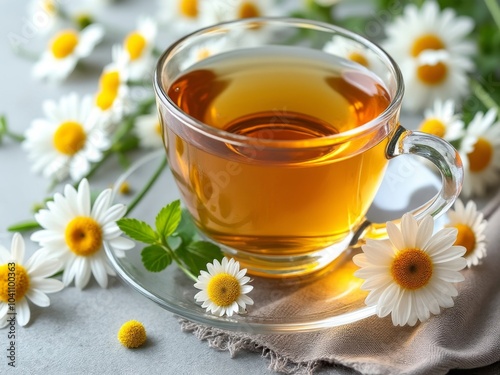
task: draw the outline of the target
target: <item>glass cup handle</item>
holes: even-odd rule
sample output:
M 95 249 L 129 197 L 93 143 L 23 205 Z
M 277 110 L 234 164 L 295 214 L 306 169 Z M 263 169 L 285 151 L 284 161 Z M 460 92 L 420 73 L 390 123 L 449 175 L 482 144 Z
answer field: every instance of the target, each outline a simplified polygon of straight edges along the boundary
M 410 131 L 399 125 L 393 134 L 386 149 L 386 158 L 391 159 L 400 155 L 409 154 L 420 156 L 425 158 L 432 162 L 437 168 L 441 174 L 442 180 L 442 187 L 438 194 L 421 206 L 410 212 L 419 220 L 429 214 L 434 217 L 436 217 L 445 212 L 454 202 L 460 193 L 462 185 L 464 172 L 460 157 L 456 149 L 447 142 L 440 138 L 426 133 L 415 131 Z M 349 246 L 361 246 L 366 238 L 371 238 L 375 239 L 387 237 L 386 224 L 379 223 L 375 223 L 365 220 L 357 230 Z M 400 219 L 395 219 L 394 223 L 399 223 Z

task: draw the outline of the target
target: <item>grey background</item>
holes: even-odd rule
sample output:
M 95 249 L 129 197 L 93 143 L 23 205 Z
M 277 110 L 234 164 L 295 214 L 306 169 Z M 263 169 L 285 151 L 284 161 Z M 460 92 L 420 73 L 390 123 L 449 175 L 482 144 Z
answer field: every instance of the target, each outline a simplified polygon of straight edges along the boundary
M 243 352 L 232 359 L 228 352 L 218 352 L 189 334 L 181 332 L 176 317 L 127 287 L 118 278 L 111 278 L 108 289 L 101 289 L 93 280 L 83 291 L 71 286 L 58 293 L 50 295 L 51 307 L 40 308 L 31 304 L 32 321 L 25 327 L 16 327 L 16 369 L 9 368 L 5 354 L 8 345 L 7 330 L 0 330 L 0 373 L 17 372 L 21 374 L 147 374 L 265 374 L 270 372 L 267 368 L 268 360 L 260 358 L 260 354 Z M 62 85 L 53 85 L 34 81 L 29 75 L 33 62 L 13 54 L 7 41 L 14 35 L 25 38 L 27 49 L 36 50 L 41 47 L 40 38 L 32 27 L 24 2 L 0 0 L 0 114 L 7 114 L 11 129 L 22 134 L 34 118 L 42 116 L 41 104 L 44 99 L 57 99 L 68 92 L 93 93 L 96 88 L 97 78 L 104 64 L 110 61 L 110 40 L 132 28 L 138 14 L 153 14 L 156 5 L 155 1 L 121 1 L 119 6 L 111 7 L 102 12 L 102 22 L 118 27 L 86 62 L 81 71 L 76 72 Z M 9 235 L 5 233 L 7 226 L 32 217 L 31 207 L 46 197 L 48 182 L 30 171 L 31 165 L 20 145 L 6 140 L 0 147 L 0 243 L 8 244 Z M 134 350 L 128 350 L 121 346 L 116 338 L 117 331 L 124 322 L 135 318 L 145 325 L 149 339 L 144 347 Z M 113 180 L 111 176 L 118 175 L 113 158 L 93 179 L 92 188 L 107 188 Z M 379 205 L 388 204 L 392 196 L 379 197 Z M 420 172 L 409 169 L 416 180 L 422 180 Z M 321 373 L 351 373 L 325 369 Z M 36 250 L 25 235 L 30 252 Z M 400 212 L 403 207 L 394 207 L 392 214 Z M 407 119 L 407 124 L 415 124 L 416 119 Z M 74 5 L 76 1 L 66 0 L 65 4 Z M 427 173 L 423 177 L 433 180 Z M 495 373 L 493 369 L 484 373 Z

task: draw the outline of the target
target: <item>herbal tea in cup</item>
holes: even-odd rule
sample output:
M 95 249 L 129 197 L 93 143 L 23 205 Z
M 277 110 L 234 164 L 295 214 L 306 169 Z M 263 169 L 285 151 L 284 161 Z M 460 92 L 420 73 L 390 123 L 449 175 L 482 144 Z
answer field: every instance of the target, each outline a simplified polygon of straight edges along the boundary
M 337 257 L 361 235 L 371 236 L 376 226 L 367 223 L 365 216 L 381 183 L 389 158 L 404 153 L 418 154 L 428 158 L 445 171 L 442 191 L 423 208 L 417 211 L 417 215 L 441 213 L 452 204 L 461 189 L 462 170 L 453 148 L 441 139 L 420 133 L 412 133 L 399 126 L 398 119 L 403 90 L 400 72 L 390 57 L 372 43 L 356 35 L 333 26 L 310 21 L 287 19 L 253 19 L 217 25 L 190 35 L 171 46 L 160 59 L 156 73 L 155 86 L 167 157 L 183 201 L 201 232 L 255 274 L 274 277 L 300 275 L 320 269 Z M 376 69 L 322 50 L 322 45 L 334 36 L 366 50 L 376 62 Z M 191 64 L 188 57 L 211 41 L 225 41 L 226 47 Z M 295 45 L 294 34 L 305 30 L 306 39 Z

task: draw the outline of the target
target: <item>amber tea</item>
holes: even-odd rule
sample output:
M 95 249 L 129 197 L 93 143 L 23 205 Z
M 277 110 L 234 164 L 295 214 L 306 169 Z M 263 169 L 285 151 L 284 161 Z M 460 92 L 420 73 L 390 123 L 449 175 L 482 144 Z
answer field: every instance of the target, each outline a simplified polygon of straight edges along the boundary
M 307 147 L 310 140 L 346 132 L 362 125 L 377 117 L 390 104 L 390 98 L 381 80 L 364 67 L 325 53 L 290 47 L 263 47 L 226 53 L 200 62 L 176 79 L 168 88 L 168 97 L 187 114 L 212 127 L 243 136 L 255 138 L 257 142 L 252 147 L 240 147 L 222 142 L 199 144 L 196 139 L 187 139 L 171 125 L 165 123 L 166 135 L 165 140 L 170 164 L 184 200 L 197 224 L 204 233 L 221 244 L 250 253 L 264 253 L 275 257 L 318 251 L 344 238 L 364 217 L 380 184 L 387 161 L 384 152 L 386 141 L 366 142 L 362 146 L 354 141 L 337 146 Z M 259 147 L 259 140 L 275 142 L 276 147 Z M 290 147 L 286 141 L 299 141 L 300 148 Z M 352 156 L 353 147 L 360 150 Z

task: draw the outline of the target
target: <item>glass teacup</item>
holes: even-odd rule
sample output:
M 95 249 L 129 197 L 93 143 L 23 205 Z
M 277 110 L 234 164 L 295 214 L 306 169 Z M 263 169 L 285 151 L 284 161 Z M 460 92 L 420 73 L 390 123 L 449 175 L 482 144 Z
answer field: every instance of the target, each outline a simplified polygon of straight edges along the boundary
M 399 125 L 399 114 L 404 88 L 401 74 L 395 62 L 378 46 L 358 35 L 331 25 L 309 20 L 262 18 L 239 20 L 206 28 L 178 40 L 164 52 L 158 63 L 154 81 L 164 141 L 170 166 L 184 203 L 202 234 L 219 245 L 253 274 L 275 277 L 301 275 L 321 269 L 350 247 L 357 244 L 365 238 L 383 236 L 383 226 L 368 222 L 365 216 L 380 186 L 389 159 L 402 154 L 414 154 L 430 160 L 441 172 L 443 185 L 439 194 L 413 212 L 418 218 L 428 214 L 436 216 L 446 211 L 459 194 L 463 177 L 461 162 L 455 149 L 442 139 L 422 133 L 408 131 Z M 322 50 L 332 38 L 363 52 L 367 58 L 346 58 Z

